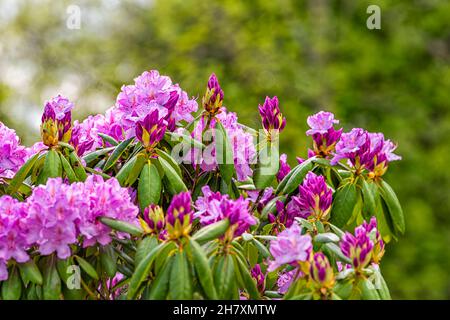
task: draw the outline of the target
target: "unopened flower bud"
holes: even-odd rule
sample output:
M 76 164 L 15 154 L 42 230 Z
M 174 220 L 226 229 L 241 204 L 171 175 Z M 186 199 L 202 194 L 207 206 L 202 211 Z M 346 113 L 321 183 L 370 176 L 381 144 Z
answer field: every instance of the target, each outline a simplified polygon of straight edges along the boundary
M 223 90 L 221 88 L 217 78 L 213 72 L 210 77 L 207 85 L 207 89 L 202 101 L 205 111 L 211 115 L 215 115 L 215 114 L 219 113 L 221 107 L 223 102 L 224 94 Z
M 334 286 L 335 280 L 334 273 L 332 268 L 327 257 L 323 253 L 319 252 L 315 253 L 310 267 L 310 275 L 313 280 L 323 288 L 330 288 Z

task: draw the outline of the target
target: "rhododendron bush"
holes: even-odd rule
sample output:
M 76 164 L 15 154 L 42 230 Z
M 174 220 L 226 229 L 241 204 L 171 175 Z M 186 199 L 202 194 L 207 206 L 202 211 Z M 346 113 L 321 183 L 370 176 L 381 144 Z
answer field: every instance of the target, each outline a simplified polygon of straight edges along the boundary
M 393 152 L 397 146 L 380 133 L 372 133 L 358 127 L 345 133 L 332 113 L 321 111 L 307 118 L 311 146 L 307 155 L 288 164 L 286 155 L 279 153 L 279 137 L 288 122 L 282 114 L 278 97 L 267 97 L 255 111 L 261 118 L 261 128 L 250 128 L 238 122 L 237 114 L 227 109 L 225 95 L 215 74 L 211 75 L 201 102 L 191 97 L 168 77 L 150 70 L 137 77 L 132 85 L 123 86 L 114 105 L 104 113 L 73 122 L 70 115 L 75 104 L 59 95 L 45 103 L 41 125 L 42 141 L 29 148 L 22 146 L 14 130 L 0 123 L 0 280 L 1 299 L 390 299 L 390 294 L 380 268 L 386 245 L 404 232 L 405 224 L 399 201 L 384 177 L 391 162 L 401 158 Z

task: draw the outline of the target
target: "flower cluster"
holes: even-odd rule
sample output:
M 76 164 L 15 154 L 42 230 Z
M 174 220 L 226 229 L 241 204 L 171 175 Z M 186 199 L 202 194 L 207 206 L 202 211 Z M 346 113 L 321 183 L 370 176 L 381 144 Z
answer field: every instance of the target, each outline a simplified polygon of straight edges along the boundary
M 233 232 L 232 236 L 236 237 L 239 236 L 247 230 L 250 226 L 254 225 L 258 222 L 249 211 L 249 200 L 241 197 L 235 200 L 230 199 L 228 195 L 223 195 L 218 192 L 212 192 L 209 186 L 205 186 L 202 188 L 203 196 L 199 197 L 195 203 L 196 211 L 194 215 L 195 218 L 199 218 L 202 225 L 207 225 L 227 218 L 230 222 L 230 228 Z
M 334 119 L 334 114 L 329 112 L 320 111 L 318 113 L 308 117 L 307 122 L 310 128 L 306 133 L 308 136 L 312 136 L 313 140 L 313 150 L 308 150 L 308 157 L 315 156 L 327 158 L 333 150 L 342 133 L 342 129 L 335 130 L 333 125 L 339 123 L 339 120 Z
M 0 123 L 0 177 L 11 178 L 15 173 L 24 163 L 27 156 L 27 151 L 25 147 L 20 145 L 20 141 L 14 130 L 10 129 L 1 122 Z
M 297 267 L 302 262 L 309 261 L 312 250 L 312 237 L 308 234 L 302 235 L 302 228 L 297 224 L 293 222 L 292 226 L 279 233 L 276 240 L 272 240 L 270 244 L 270 252 L 274 259 L 269 264 L 268 270 L 272 271 L 283 265 L 290 264 Z
M 378 264 L 384 253 L 384 243 L 377 229 L 377 225 L 376 218 L 373 216 L 369 223 L 365 222 L 361 225 L 355 228 L 354 235 L 346 232 L 343 237 L 340 246 L 342 251 L 352 262 L 353 267 L 358 270 L 359 270 L 365 267 L 372 261 Z
M 83 183 L 66 184 L 59 178 L 49 179 L 46 185 L 37 186 L 25 202 L 19 202 L 8 196 L 0 197 L 0 264 L 5 264 L 10 258 L 20 262 L 28 261 L 27 249 L 33 246 L 37 247 L 41 255 L 51 255 L 54 251 L 61 260 L 70 256 L 71 252 L 70 245 L 80 242 L 85 248 L 96 244 L 107 245 L 111 240 L 110 233 L 111 229 L 100 222 L 98 218 L 103 216 L 137 224 L 137 207 L 132 203 L 128 190 L 121 188 L 117 180 L 113 178 L 105 181 L 99 175 L 92 175 Z
M 28 261 L 29 257 L 26 251 L 30 245 L 30 244 L 27 238 L 26 227 L 23 223 L 23 219 L 26 215 L 26 211 L 23 204 L 14 199 L 9 196 L 0 197 L 0 281 L 8 279 L 8 274 L 6 268 L 6 264 L 8 260 L 13 259 L 18 262 L 21 263 Z
M 347 159 L 350 165 L 359 171 L 366 169 L 370 171 L 373 177 L 378 177 L 383 175 L 386 171 L 389 162 L 402 159 L 400 157 L 392 152 L 397 148 L 390 140 L 385 140 L 383 133 L 370 133 L 360 128 L 354 128 L 348 133 L 343 133 L 339 141 L 336 145 L 336 148 L 334 156 L 330 162 L 334 165 L 343 159 Z
M 197 111 L 198 106 L 196 101 L 188 98 L 187 93 L 180 88 L 178 84 L 173 84 L 169 77 L 160 75 L 157 70 L 146 71 L 135 79 L 134 85 L 123 86 L 121 91 L 118 96 L 115 106 L 110 110 L 114 115 L 115 121 L 121 125 L 124 133 L 124 138 L 129 138 L 135 136 L 135 126 L 138 121 L 142 121 L 148 114 L 155 110 L 159 110 L 159 117 L 165 119 L 170 125 L 169 129 L 175 129 L 175 124 L 183 120 L 190 122 L 194 119 L 191 113 Z
M 299 187 L 299 192 L 298 196 L 292 196 L 293 206 L 291 210 L 290 210 L 294 215 L 305 218 L 312 216 L 315 220 L 326 220 L 328 217 L 332 202 L 332 191 L 330 187 L 328 187 L 323 176 L 317 175 L 310 171 L 306 176 L 304 182 Z

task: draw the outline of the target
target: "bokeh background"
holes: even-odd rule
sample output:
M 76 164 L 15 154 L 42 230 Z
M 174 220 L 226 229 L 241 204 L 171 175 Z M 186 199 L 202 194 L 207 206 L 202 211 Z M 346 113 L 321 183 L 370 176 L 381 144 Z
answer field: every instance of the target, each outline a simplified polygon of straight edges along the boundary
M 266 95 L 277 95 L 288 121 L 282 136 L 282 151 L 288 154 L 292 165 L 296 156 L 305 156 L 310 140 L 305 136 L 307 115 L 322 110 L 333 111 L 346 130 L 356 126 L 382 132 L 398 144 L 398 153 L 403 156 L 403 161 L 391 164 L 386 178 L 398 193 L 407 219 L 407 232 L 398 243 L 390 243 L 381 266 L 395 299 L 450 299 L 450 208 L 449 204 L 450 174 L 448 163 L 450 151 L 450 1 L 441 0 L 352 1 L 304 0 L 220 0 L 100 1 L 0 0 L 0 120 L 17 131 L 27 146 L 38 140 L 40 116 L 45 100 L 59 93 L 67 96 L 76 103 L 75 118 L 82 119 L 89 114 L 102 112 L 113 104 L 122 84 L 129 83 L 144 70 L 156 69 L 170 77 L 192 96 L 202 97 L 210 72 L 216 72 L 225 91 L 225 104 L 230 110 L 238 112 L 241 123 L 257 127 L 259 123 L 257 108 Z M 370 30 L 366 27 L 367 7 L 373 3 L 381 8 L 381 30 Z M 81 14 L 81 29 L 72 30 L 67 27 L 69 5 L 77 5 Z

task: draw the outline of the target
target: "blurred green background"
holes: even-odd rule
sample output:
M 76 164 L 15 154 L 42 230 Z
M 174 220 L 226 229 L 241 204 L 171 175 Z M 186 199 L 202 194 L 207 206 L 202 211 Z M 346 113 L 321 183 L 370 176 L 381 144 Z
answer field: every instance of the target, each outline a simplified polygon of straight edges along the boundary
M 391 164 L 386 178 L 399 194 L 407 220 L 407 232 L 398 243 L 390 243 L 381 267 L 396 299 L 450 299 L 449 265 L 450 259 L 450 172 L 447 168 L 450 150 L 450 2 L 435 0 L 360 1 L 294 0 L 207 1 L 195 0 L 127 1 L 36 1 L 0 0 L 0 121 L 17 130 L 26 145 L 37 141 L 40 115 L 44 101 L 60 92 L 76 102 L 75 118 L 83 119 L 87 114 L 101 112 L 113 104 L 122 84 L 129 83 L 144 70 L 155 69 L 169 76 L 191 95 L 201 98 L 210 72 L 216 72 L 225 92 L 225 104 L 230 110 L 238 112 L 241 123 L 259 127 L 258 104 L 263 102 L 266 95 L 277 95 L 288 121 L 282 136 L 282 151 L 287 153 L 292 165 L 296 156 L 305 156 L 310 140 L 305 136 L 307 115 L 322 110 L 333 111 L 346 130 L 356 126 L 382 132 L 398 144 L 398 154 L 403 155 L 403 161 Z M 381 30 L 370 30 L 366 27 L 367 7 L 373 3 L 381 8 Z M 70 5 L 80 9 L 81 28 L 73 30 L 66 26 L 72 12 Z

